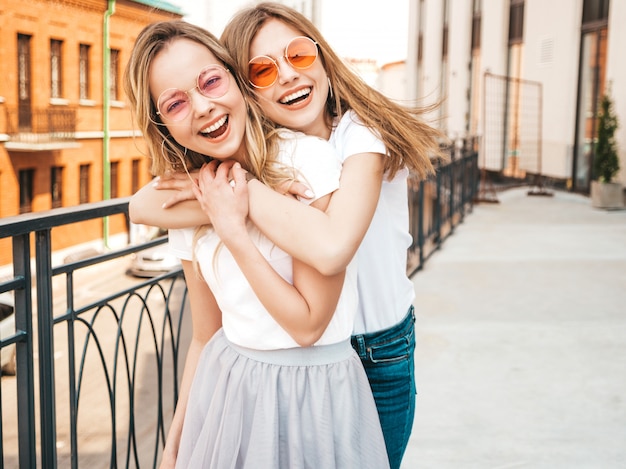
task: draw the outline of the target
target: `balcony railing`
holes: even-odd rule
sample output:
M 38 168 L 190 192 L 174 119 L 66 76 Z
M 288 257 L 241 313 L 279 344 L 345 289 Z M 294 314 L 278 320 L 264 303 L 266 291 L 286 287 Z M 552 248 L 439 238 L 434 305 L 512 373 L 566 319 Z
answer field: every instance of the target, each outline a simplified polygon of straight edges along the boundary
M 178 392 L 180 344 L 188 344 L 188 319 L 185 313 L 186 289 L 180 269 L 149 280 L 121 279 L 130 253 L 165 242 L 165 238 L 108 252 L 89 258 L 52 266 L 51 232 L 55 227 L 127 212 L 128 200 L 109 201 L 0 219 L 0 238 L 12 237 L 13 276 L 0 284 L 0 292 L 13 290 L 15 306 L 15 334 L 0 340 L 0 348 L 16 346 L 16 378 L 4 377 L 0 389 L 2 402 L 1 453 L 5 467 L 43 468 L 68 467 L 156 467 Z M 34 234 L 35 256 L 31 266 L 30 237 Z
M 32 109 L 26 108 L 14 109 L 6 108 L 7 133 L 11 144 L 20 144 L 35 145 L 50 144 L 66 142 L 72 142 L 75 140 L 76 122 L 76 110 L 72 108 L 65 108 L 52 107 L 45 109 Z
M 138 468 L 157 467 L 178 393 L 178 387 L 191 330 L 186 287 L 180 269 L 149 280 L 138 280 L 122 275 L 130 253 L 165 242 L 164 238 L 141 245 L 124 247 L 85 259 L 52 265 L 51 232 L 55 227 L 127 212 L 128 199 L 108 201 L 0 219 L 0 238 L 12 238 L 13 274 L 0 283 L 0 292 L 13 291 L 15 302 L 15 333 L 0 340 L 0 348 L 16 346 L 16 377 L 4 376 L 0 385 L 1 416 L 0 453 L 4 467 Z M 438 169 L 437 176 L 428 181 L 411 184 L 409 194 L 411 232 L 415 243 L 410 247 L 408 272 L 415 273 L 471 209 L 478 182 L 477 155 L 471 152 Z M 35 254 L 31 256 L 31 234 L 34 238 Z

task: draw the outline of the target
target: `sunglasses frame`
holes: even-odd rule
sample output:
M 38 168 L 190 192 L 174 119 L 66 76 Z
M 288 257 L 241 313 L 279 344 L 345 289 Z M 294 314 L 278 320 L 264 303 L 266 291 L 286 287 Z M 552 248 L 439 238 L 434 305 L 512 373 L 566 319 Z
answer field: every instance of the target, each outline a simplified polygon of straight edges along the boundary
M 319 57 L 319 46 L 317 42 L 307 36 L 296 36 L 289 41 L 285 48 L 284 54 L 282 56 L 285 60 L 287 64 L 296 70 L 305 70 L 313 66 Z M 265 89 L 274 85 L 278 79 L 280 71 L 278 64 L 278 59 L 265 55 L 258 55 L 249 60 L 248 65 L 248 82 L 254 87 L 258 89 Z M 260 58 L 269 59 L 273 64 L 276 71 L 276 74 L 272 82 L 268 85 L 260 86 L 252 82 L 249 77 L 249 68 L 253 61 Z M 288 51 L 289 47 L 293 44 L 293 42 L 301 39 L 305 39 L 314 45 L 315 51 L 315 57 L 311 63 L 304 67 L 300 67 L 294 64 L 289 60 Z
M 156 113 L 161 119 L 172 122 L 180 122 L 187 118 L 191 112 L 191 107 L 184 117 L 177 119 L 173 119 L 164 115 L 160 110 L 160 104 L 163 94 L 171 90 L 182 91 L 187 97 L 191 103 L 191 98 L 188 94 L 192 91 L 197 90 L 200 95 L 208 99 L 218 99 L 226 95 L 230 88 L 230 70 L 224 66 L 216 64 L 211 64 L 202 68 L 196 77 L 196 82 L 195 86 L 186 91 L 178 88 L 169 88 L 161 92 L 156 102 Z M 227 78 L 228 82 L 224 93 L 218 96 L 211 97 L 206 95 L 200 90 L 199 81 L 202 73 L 210 69 L 224 70 L 226 72 L 224 76 Z

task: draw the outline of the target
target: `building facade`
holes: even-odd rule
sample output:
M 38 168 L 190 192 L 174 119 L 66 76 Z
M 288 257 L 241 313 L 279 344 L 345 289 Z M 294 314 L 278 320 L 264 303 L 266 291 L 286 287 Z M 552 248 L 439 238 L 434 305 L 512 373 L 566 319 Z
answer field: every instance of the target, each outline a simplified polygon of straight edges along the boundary
M 130 195 L 150 180 L 149 165 L 123 96 L 122 75 L 136 36 L 143 27 L 151 22 L 182 17 L 181 9 L 164 1 L 96 0 L 3 0 L 0 6 L 0 170 L 0 218 Z M 113 216 L 105 228 L 100 221 L 82 223 L 52 231 L 52 241 L 54 250 L 102 238 L 104 232 L 119 233 L 127 229 L 126 219 Z M 0 266 L 11 262 L 11 239 L 0 239 Z
M 434 118 L 452 139 L 480 136 L 480 166 L 517 175 L 536 173 L 563 181 L 572 190 L 587 192 L 593 175 L 591 170 L 596 136 L 599 99 L 609 90 L 621 125 L 616 133 L 621 165 L 618 181 L 626 185 L 626 65 L 622 57 L 621 45 L 626 43 L 626 2 L 614 0 L 425 0 L 411 0 L 409 51 L 407 61 L 407 99 L 422 99 L 427 104 L 440 102 Z

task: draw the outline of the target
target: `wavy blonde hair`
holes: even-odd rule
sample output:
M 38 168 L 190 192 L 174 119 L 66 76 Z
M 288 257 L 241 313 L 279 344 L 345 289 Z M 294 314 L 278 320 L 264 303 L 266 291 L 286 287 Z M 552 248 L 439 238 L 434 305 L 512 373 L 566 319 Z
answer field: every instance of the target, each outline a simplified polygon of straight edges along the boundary
M 200 168 L 212 155 L 204 155 L 186 148 L 179 144 L 171 135 L 167 127 L 161 120 L 151 96 L 149 86 L 149 74 L 151 65 L 156 56 L 171 42 L 180 39 L 187 39 L 205 46 L 228 70 L 242 93 L 246 104 L 248 117 L 245 132 L 245 160 L 241 165 L 270 187 L 274 187 L 286 180 L 292 179 L 296 176 L 286 167 L 277 162 L 278 142 L 279 136 L 273 123 L 264 118 L 255 100 L 250 98 L 250 91 L 246 85 L 247 79 L 240 73 L 240 69 L 227 51 L 213 34 L 198 26 L 179 20 L 156 22 L 145 27 L 138 35 L 124 74 L 124 89 L 135 121 L 143 135 L 147 145 L 153 175 L 162 175 L 167 171 L 187 171 Z
M 398 170 L 406 166 L 421 180 L 434 172 L 433 160 L 446 158 L 440 149 L 440 145 L 445 139 L 443 133 L 423 121 L 424 114 L 433 110 L 437 106 L 423 107 L 405 107 L 393 101 L 367 84 L 339 58 L 312 22 L 295 10 L 279 3 L 265 2 L 240 11 L 233 17 L 226 27 L 220 39 L 235 60 L 237 68 L 247 76 L 248 64 L 250 57 L 250 45 L 258 32 L 269 19 L 276 19 L 292 27 L 318 44 L 320 57 L 331 85 L 331 91 L 326 101 L 325 118 L 328 128 L 331 129 L 335 118 L 352 109 L 364 124 L 379 135 L 387 148 L 388 156 L 385 163 L 385 170 L 389 178 L 393 177 Z M 245 84 L 253 95 L 254 91 L 247 80 Z

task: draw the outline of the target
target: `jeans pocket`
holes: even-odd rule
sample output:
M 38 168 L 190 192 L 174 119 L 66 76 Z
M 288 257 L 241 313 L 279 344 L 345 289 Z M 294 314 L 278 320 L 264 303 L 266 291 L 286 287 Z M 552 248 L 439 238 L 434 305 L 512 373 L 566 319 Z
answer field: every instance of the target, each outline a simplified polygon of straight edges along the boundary
M 407 360 L 410 356 L 411 349 L 407 337 L 399 337 L 397 340 L 369 346 L 367 349 L 368 353 L 368 358 L 371 363 L 389 363 Z

